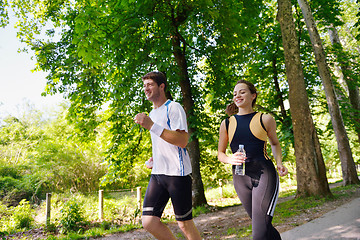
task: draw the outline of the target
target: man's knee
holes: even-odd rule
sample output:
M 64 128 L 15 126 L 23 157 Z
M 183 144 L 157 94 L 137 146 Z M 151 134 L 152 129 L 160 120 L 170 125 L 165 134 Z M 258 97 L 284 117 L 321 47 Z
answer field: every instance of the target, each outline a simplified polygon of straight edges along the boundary
M 194 240 L 201 240 L 201 236 L 199 232 L 196 227 L 194 222 L 192 218 L 191 220 L 183 221 L 178 221 L 178 225 L 179 227 L 183 232 L 186 235 L 187 239 Z
M 190 229 L 194 227 L 194 225 L 193 220 L 188 220 L 186 221 L 179 221 L 177 222 L 179 227 L 182 231 L 187 231 L 185 230 Z
M 153 216 L 142 216 L 142 224 L 143 228 L 149 231 L 150 230 L 153 228 L 157 227 L 156 226 L 160 221 L 161 220 L 157 217 Z

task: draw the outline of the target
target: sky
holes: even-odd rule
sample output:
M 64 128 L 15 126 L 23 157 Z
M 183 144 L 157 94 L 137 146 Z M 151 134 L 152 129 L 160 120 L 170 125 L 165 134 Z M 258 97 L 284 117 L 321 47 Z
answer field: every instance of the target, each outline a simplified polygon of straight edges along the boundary
M 34 54 L 29 49 L 29 53 L 18 52 L 18 49 L 25 47 L 16 37 L 16 30 L 14 26 L 16 19 L 10 16 L 10 23 L 4 28 L 0 28 L 0 119 L 10 115 L 18 117 L 22 115 L 24 111 L 23 106 L 27 103 L 31 104 L 37 109 L 41 111 L 50 111 L 58 106 L 63 100 L 61 94 L 43 97 L 41 94 L 44 90 L 46 85 L 46 72 L 32 72 L 36 64 L 35 60 L 31 60 L 31 58 Z

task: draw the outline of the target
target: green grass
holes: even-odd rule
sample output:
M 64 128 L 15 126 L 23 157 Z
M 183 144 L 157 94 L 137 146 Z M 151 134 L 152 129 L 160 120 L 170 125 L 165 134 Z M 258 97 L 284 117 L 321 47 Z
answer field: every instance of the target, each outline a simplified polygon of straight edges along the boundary
M 287 221 L 285 220 L 288 218 L 293 217 L 300 214 L 304 212 L 306 212 L 307 209 L 314 208 L 323 204 L 327 201 L 325 198 L 309 197 L 305 198 L 298 198 L 286 201 L 287 202 L 280 203 L 277 205 L 275 215 L 276 213 L 276 218 L 274 218 L 274 223 Z
M 287 221 L 291 218 L 298 216 L 303 213 L 307 211 L 316 211 L 316 207 L 322 206 L 326 202 L 332 202 L 340 198 L 350 198 L 358 191 L 359 185 L 352 185 L 348 186 L 342 186 L 336 187 L 331 190 L 333 197 L 329 197 L 323 198 L 317 197 L 295 198 L 289 200 L 278 204 L 275 211 L 275 215 L 273 221 L 274 225 L 283 223 Z M 247 227 L 231 228 L 228 229 L 227 234 L 228 236 L 235 235 L 239 238 L 243 238 L 251 236 L 252 233 L 251 228 L 251 224 Z M 288 189 L 280 193 L 280 197 L 284 197 L 295 196 L 296 192 L 296 189 Z
M 94 227 L 87 230 L 82 233 L 76 232 L 70 232 L 66 235 L 61 235 L 61 234 L 54 236 L 55 235 L 50 235 L 45 239 L 50 240 L 65 240 L 88 239 L 91 237 L 95 238 L 96 237 L 100 237 L 108 234 L 112 234 L 126 232 L 143 227 L 139 224 L 125 224 L 127 225 L 117 226 L 112 227 L 109 229 L 105 229 L 102 227 Z
M 205 193 L 205 194 L 208 204 L 215 207 L 225 207 L 237 205 L 241 204 L 240 200 L 238 198 L 235 190 L 233 185 L 231 184 L 226 184 L 221 187 L 211 188 L 209 188 Z
M 312 212 L 317 211 L 316 207 L 323 205 L 326 202 L 332 202 L 340 198 L 348 198 L 355 194 L 357 188 L 359 188 L 359 185 L 351 185 L 349 186 L 340 186 L 332 189 L 333 197 L 327 197 L 323 198 L 311 196 L 312 197 L 299 198 L 295 198 L 278 204 L 275 211 L 275 217 L 273 221 L 275 224 L 285 222 L 289 218 L 299 215 L 311 209 Z
M 234 228 L 230 228 L 227 230 L 227 234 L 228 236 L 232 235 L 236 235 L 237 238 L 242 238 L 250 236 L 252 232 L 252 226 L 250 225 L 246 227 Z

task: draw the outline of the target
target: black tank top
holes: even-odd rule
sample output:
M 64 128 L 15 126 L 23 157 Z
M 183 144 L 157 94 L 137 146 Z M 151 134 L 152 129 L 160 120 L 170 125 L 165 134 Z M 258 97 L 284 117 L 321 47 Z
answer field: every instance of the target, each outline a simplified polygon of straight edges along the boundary
M 225 120 L 227 130 L 229 138 L 231 151 L 234 153 L 238 150 L 240 144 L 244 145 L 245 150 L 247 158 L 246 162 L 256 161 L 269 160 L 270 158 L 267 153 L 266 147 L 267 145 L 267 133 L 264 125 L 262 121 L 262 113 L 255 112 L 250 114 L 242 115 L 235 115 L 230 117 Z

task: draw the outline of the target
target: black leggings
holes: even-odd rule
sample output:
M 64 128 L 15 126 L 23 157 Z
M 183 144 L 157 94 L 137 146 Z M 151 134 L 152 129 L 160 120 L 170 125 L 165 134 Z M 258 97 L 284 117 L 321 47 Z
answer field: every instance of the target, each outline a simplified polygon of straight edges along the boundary
M 233 169 L 233 175 L 234 187 L 241 202 L 248 214 L 252 220 L 252 234 L 254 240 L 276 240 L 281 239 L 279 232 L 273 227 L 271 222 L 276 204 L 279 190 L 279 181 L 278 176 L 273 164 L 270 160 L 264 160 L 260 161 L 253 161 L 245 163 L 245 176 L 235 175 Z

